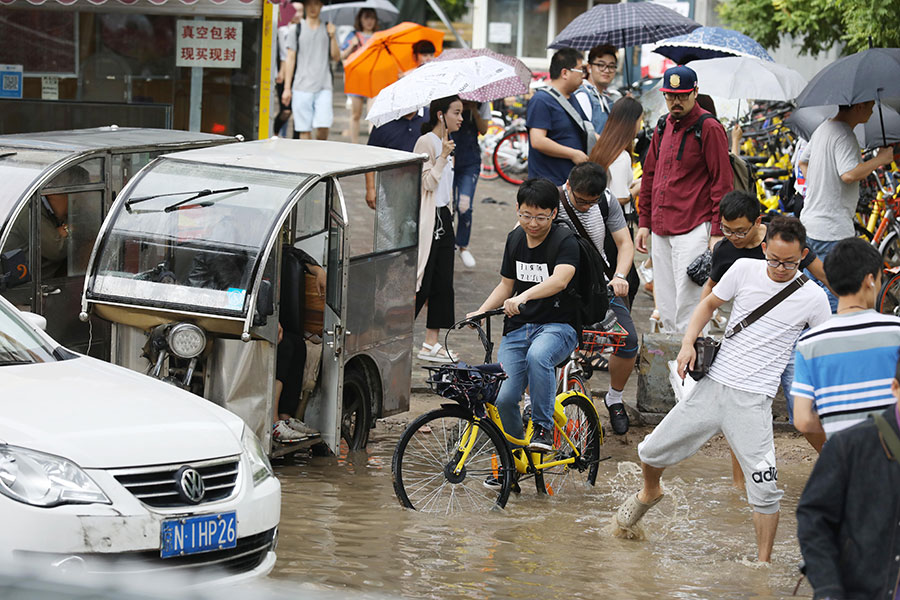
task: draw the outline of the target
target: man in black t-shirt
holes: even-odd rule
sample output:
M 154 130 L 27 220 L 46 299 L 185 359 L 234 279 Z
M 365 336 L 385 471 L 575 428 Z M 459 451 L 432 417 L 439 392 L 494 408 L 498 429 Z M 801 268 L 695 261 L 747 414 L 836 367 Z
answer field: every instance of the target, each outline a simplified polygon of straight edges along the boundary
M 715 245 L 713 252 L 709 278 L 703 288 L 700 299 L 707 297 L 714 286 L 734 263 L 739 258 L 748 258 L 765 259 L 761 244 L 766 239 L 767 228 L 762 222 L 759 203 L 756 198 L 742 191 L 735 190 L 725 195 L 720 203 L 719 211 L 724 238 Z M 827 283 L 822 262 L 810 248 L 807 254 L 800 264 L 800 269 L 806 269 L 819 280 Z
M 522 440 L 524 435 L 519 403 L 526 388 L 530 389 L 533 411 L 534 434 L 527 446 L 531 451 L 551 451 L 553 439 L 553 417 L 556 385 L 554 367 L 568 357 L 578 344 L 577 335 L 571 323 L 575 322 L 576 308 L 573 298 L 565 292 L 573 277 L 579 261 L 579 248 L 573 233 L 566 228 L 554 224 L 560 196 L 555 185 L 547 179 L 529 179 L 521 185 L 517 194 L 519 226 L 508 235 L 501 268 L 501 281 L 480 307 L 472 315 L 503 307 L 506 317 L 498 358 L 508 378 L 503 382 L 495 403 L 499 411 L 505 433 Z
M 739 258 L 765 259 L 761 244 L 766 239 L 767 227 L 762 222 L 759 203 L 756 197 L 738 190 L 726 194 L 720 202 L 719 210 L 724 238 L 714 246 L 709 277 L 701 293 L 701 299 L 706 298 L 728 270 Z M 828 285 L 822 262 L 811 248 L 807 246 L 808 252 L 800 262 L 799 270 L 806 269 L 818 279 Z M 793 355 L 781 376 L 781 386 L 787 402 L 789 420 L 793 424 L 793 398 L 790 391 L 794 375 L 794 360 Z M 743 470 L 732 452 L 733 483 L 736 488 L 743 490 L 745 486 Z

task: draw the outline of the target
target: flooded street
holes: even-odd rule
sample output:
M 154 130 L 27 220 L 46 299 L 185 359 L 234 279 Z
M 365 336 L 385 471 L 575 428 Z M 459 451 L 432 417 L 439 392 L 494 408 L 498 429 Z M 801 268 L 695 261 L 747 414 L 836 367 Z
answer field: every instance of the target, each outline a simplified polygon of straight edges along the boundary
M 331 590 L 353 590 L 406 598 L 539 598 L 543 600 L 573 598 L 782 598 L 790 596 L 798 579 L 797 566 L 800 559 L 794 510 L 812 465 L 805 461 L 781 461 L 778 476 L 785 493 L 772 566 L 762 568 L 755 563 L 755 544 L 750 511 L 743 496 L 732 488 L 729 459 L 700 454 L 667 471 L 663 481 L 668 496 L 643 519 L 648 541 L 620 540 L 608 533 L 611 520 L 621 500 L 639 488 L 640 475 L 634 446 L 609 439 L 601 448 L 601 456 L 613 455 L 613 459 L 601 463 L 596 488 L 569 490 L 566 496 L 537 497 L 531 479 L 524 483 L 522 495 L 512 495 L 504 511 L 446 517 L 403 510 L 395 497 L 391 480 L 391 457 L 399 431 L 373 438 L 365 452 L 342 457 L 298 458 L 275 464 L 283 492 L 282 519 L 279 528 L 278 560 L 272 578 L 309 583 Z M 808 597 L 812 591 L 805 581 L 799 593 Z

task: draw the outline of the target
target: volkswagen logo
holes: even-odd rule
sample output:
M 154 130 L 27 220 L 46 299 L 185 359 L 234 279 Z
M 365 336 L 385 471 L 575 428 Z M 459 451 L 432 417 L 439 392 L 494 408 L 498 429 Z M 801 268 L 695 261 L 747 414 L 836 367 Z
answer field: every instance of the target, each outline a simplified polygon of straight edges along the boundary
M 182 499 L 192 504 L 197 504 L 201 502 L 205 493 L 205 486 L 201 474 L 196 470 L 189 466 L 185 466 L 178 470 L 175 477 L 179 494 Z

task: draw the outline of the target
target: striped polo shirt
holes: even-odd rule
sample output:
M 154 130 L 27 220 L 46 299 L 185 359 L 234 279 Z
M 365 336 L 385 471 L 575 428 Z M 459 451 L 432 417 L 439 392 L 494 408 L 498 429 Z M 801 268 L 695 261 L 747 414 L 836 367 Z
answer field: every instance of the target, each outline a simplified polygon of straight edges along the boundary
M 825 323 L 811 329 L 800 337 L 797 345 L 795 375 L 791 391 L 794 396 L 811 399 L 827 436 L 865 420 L 869 415 L 881 411 L 897 402 L 891 392 L 891 383 L 895 376 L 900 346 L 900 318 L 878 313 L 872 309 L 843 315 L 834 315 Z

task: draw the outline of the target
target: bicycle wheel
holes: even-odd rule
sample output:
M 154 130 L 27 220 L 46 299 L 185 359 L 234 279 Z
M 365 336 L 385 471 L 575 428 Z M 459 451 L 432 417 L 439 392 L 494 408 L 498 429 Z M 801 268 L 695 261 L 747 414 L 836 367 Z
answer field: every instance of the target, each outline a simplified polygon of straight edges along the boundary
M 562 435 L 563 430 L 580 455 L 573 464 L 548 468 L 537 472 L 535 477 L 538 489 L 552 495 L 571 491 L 579 485 L 593 486 L 596 481 L 599 465 L 600 446 L 602 442 L 602 431 L 595 407 L 587 397 L 577 392 L 570 392 L 561 402 L 568 421 L 561 429 L 557 423 L 554 429 L 554 451 L 544 455 L 543 463 L 560 460 L 575 456 L 572 447 Z
M 887 278 L 879 293 L 875 307 L 878 312 L 886 314 L 891 314 L 895 316 L 900 316 L 900 274 Z
M 503 508 L 508 499 L 515 470 L 510 451 L 500 431 L 489 420 L 479 419 L 477 437 L 462 471 L 458 474 L 454 473 L 460 454 L 458 450 L 460 440 L 471 432 L 474 420 L 472 413 L 460 407 L 446 406 L 420 416 L 407 427 L 396 446 L 392 461 L 392 476 L 395 493 L 403 506 L 421 511 L 447 514 L 469 510 L 488 510 L 496 507 Z M 492 477 L 499 478 L 499 485 L 492 487 L 485 486 L 486 480 Z
M 528 168 L 528 135 L 526 131 L 513 131 L 504 136 L 498 143 L 494 151 L 493 160 L 495 170 L 501 178 L 510 183 L 517 185 L 521 184 L 527 176 Z
M 896 231 L 891 231 L 884 239 L 879 246 L 879 251 L 883 257 L 883 261 L 886 267 L 893 267 L 900 266 L 900 239 Z

